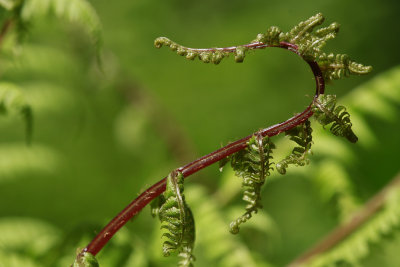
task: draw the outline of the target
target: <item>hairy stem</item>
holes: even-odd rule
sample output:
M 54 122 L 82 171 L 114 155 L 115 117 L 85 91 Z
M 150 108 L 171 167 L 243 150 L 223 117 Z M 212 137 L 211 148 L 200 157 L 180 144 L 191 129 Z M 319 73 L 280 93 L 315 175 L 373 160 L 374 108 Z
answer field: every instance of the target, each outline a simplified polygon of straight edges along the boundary
M 166 183 L 166 178 L 164 178 L 145 191 L 134 200 L 104 227 L 101 231 L 88 245 L 82 252 L 88 252 L 95 255 L 103 248 L 112 237 L 123 225 L 137 214 L 152 200 L 165 191 Z M 176 169 L 182 173 L 185 178 L 208 166 L 221 160 L 243 149 L 247 146 L 247 142 L 254 134 L 247 136 L 196 160 L 184 166 Z M 272 137 L 281 133 L 289 130 L 301 124 L 313 115 L 311 108 L 312 102 L 304 111 L 283 122 L 261 130 L 256 133 L 260 135 Z M 320 67 L 315 61 L 309 61 L 303 58 L 309 65 L 314 75 L 316 83 L 315 97 L 324 93 L 325 83 Z M 283 42 L 275 46 L 270 46 L 260 42 L 242 45 L 249 49 L 262 49 L 268 47 L 277 47 L 289 50 L 301 56 L 296 45 L 291 43 Z M 213 51 L 217 50 L 225 52 L 234 52 L 237 47 L 229 47 L 225 48 L 197 49 L 199 51 Z
M 322 240 L 303 254 L 289 264 L 288 267 L 304 266 L 314 257 L 327 251 L 337 245 L 351 234 L 357 230 L 360 226 L 371 218 L 375 214 L 384 207 L 385 202 L 387 197 L 394 188 L 400 187 L 400 172 L 392 181 L 387 184 L 384 188 L 368 201 L 360 211 L 355 214 L 349 222 L 335 229 Z

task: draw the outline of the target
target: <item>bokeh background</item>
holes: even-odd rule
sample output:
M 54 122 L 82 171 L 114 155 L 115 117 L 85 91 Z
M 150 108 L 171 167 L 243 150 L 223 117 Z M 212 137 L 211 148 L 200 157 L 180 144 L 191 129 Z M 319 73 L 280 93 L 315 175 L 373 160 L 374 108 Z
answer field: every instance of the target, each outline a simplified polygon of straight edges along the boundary
M 240 182 L 227 167 L 221 174 L 216 166 L 211 166 L 187 180 L 185 192 L 196 218 L 198 241 L 195 248 L 196 266 L 284 266 L 341 223 L 396 175 L 399 170 L 400 60 L 399 2 L 394 0 L 258 1 L 214 0 L 192 1 L 120 0 L 110 1 L 91 1 L 99 16 L 103 26 L 102 71 L 98 66 L 94 47 L 87 35 L 80 27 L 49 15 L 33 21 L 21 46 L 0 53 L 0 80 L 19 84 L 34 111 L 33 145 L 26 147 L 23 121 L 16 115 L 0 116 L 0 255 L 13 257 L 25 263 L 17 266 L 66 266 L 73 262 L 76 248 L 83 247 L 108 221 L 141 192 L 177 167 L 257 130 L 282 121 L 305 108 L 311 100 L 314 89 L 313 77 L 307 65 L 299 58 L 285 50 L 271 49 L 249 53 L 242 64 L 236 64 L 231 57 L 216 65 L 188 61 L 165 49 L 158 50 L 152 45 L 155 37 L 166 36 L 188 47 L 220 47 L 247 43 L 273 24 L 286 31 L 299 22 L 319 12 L 325 15 L 327 24 L 336 21 L 342 25 L 338 37 L 328 43 L 324 51 L 348 54 L 357 61 L 374 67 L 373 73 L 367 76 L 346 78 L 328 85 L 327 92 L 336 95 L 353 113 L 355 130 L 361 141 L 354 145 L 331 135 L 315 124 L 314 153 L 309 166 L 302 168 L 292 167 L 285 176 L 272 175 L 263 192 L 264 209 L 235 236 L 228 233 L 230 221 L 242 212 L 244 205 L 240 193 Z M 101 266 L 176 266 L 177 257 L 162 257 L 159 223 L 146 208 L 118 234 L 99 256 Z M 385 238 L 372 247 L 360 266 L 398 266 L 400 239 L 394 233 L 390 239 Z M 277 158 L 291 150 L 289 139 L 277 138 Z

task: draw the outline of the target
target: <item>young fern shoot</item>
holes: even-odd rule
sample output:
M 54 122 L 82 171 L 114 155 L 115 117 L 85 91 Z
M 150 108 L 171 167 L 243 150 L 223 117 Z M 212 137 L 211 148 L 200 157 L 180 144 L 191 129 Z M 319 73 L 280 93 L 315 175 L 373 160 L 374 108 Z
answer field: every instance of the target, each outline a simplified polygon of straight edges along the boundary
M 297 145 L 289 156 L 277 163 L 276 167 L 279 173 L 284 174 L 289 165 L 303 166 L 309 163 L 309 157 L 312 141 L 312 130 L 308 119 L 314 115 L 319 122 L 324 126 L 332 123 L 330 130 L 335 135 L 346 137 L 350 141 L 354 143 L 358 140 L 352 130 L 349 115 L 342 106 L 336 106 L 336 97 L 331 95 L 324 96 L 325 82 L 354 74 L 359 75 L 369 73 L 372 68 L 352 61 L 346 54 L 327 54 L 321 51 L 327 41 L 336 37 L 340 26 L 336 23 L 316 30 L 314 29 L 325 21 L 323 15 L 319 13 L 302 22 L 287 32 L 282 32 L 277 26 L 270 27 L 265 33 L 261 33 L 251 42 L 243 45 L 221 48 L 189 48 L 178 44 L 165 37 L 158 37 L 154 43 L 157 48 L 166 46 L 179 55 L 191 60 L 197 58 L 205 63 L 219 64 L 224 59 L 233 53 L 236 62 L 243 62 L 248 51 L 270 47 L 277 47 L 289 50 L 295 53 L 309 64 L 316 82 L 316 90 L 313 102 L 302 112 L 283 122 L 258 131 L 252 135 L 247 136 L 198 159 L 179 168 L 145 191 L 134 200 L 111 221 L 92 241 L 81 253 L 87 252 L 96 255 L 110 239 L 127 221 L 138 213 L 152 200 L 157 198 L 152 204 L 152 215 L 158 215 L 162 223 L 162 228 L 168 231 L 162 235 L 166 238 L 163 247 L 164 256 L 168 256 L 172 251 L 178 251 L 181 259 L 178 266 L 192 266 L 194 259 L 192 253 L 195 236 L 193 216 L 185 201 L 183 193 L 183 179 L 212 164 L 219 162 L 223 165 L 230 160 L 236 175 L 243 179 L 244 199 L 247 203 L 246 212 L 230 224 L 230 232 L 234 234 L 238 233 L 240 225 L 248 220 L 262 207 L 261 200 L 261 188 L 271 170 L 272 151 L 275 147 L 270 138 L 281 133 L 287 134 Z
M 345 106 L 336 106 L 336 95 L 321 95 L 317 98 L 314 98 L 312 111 L 313 110 L 316 120 L 324 126 L 328 125 L 332 123 L 330 130 L 334 135 L 344 137 L 354 144 L 358 139 L 352 130 L 352 124 L 350 120 L 350 114 L 346 110 Z
M 285 174 L 289 164 L 293 164 L 297 166 L 303 166 L 309 163 L 308 155 L 311 154 L 312 136 L 312 130 L 311 125 L 309 119 L 302 124 L 298 126 L 293 128 L 285 133 L 285 134 L 290 136 L 290 139 L 299 145 L 293 149 L 291 154 L 284 159 L 277 163 L 276 166 L 277 171 L 281 174 Z
M 244 189 L 243 200 L 248 203 L 246 206 L 246 212 L 230 224 L 230 232 L 236 235 L 239 231 L 239 226 L 251 218 L 253 213 L 257 213 L 258 209 L 262 208 L 261 199 L 261 188 L 265 182 L 266 177 L 270 175 L 271 165 L 270 159 L 272 159 L 271 153 L 275 146 L 270 140 L 269 137 L 264 137 L 260 134 L 255 134 L 249 140 L 245 149 L 234 154 L 231 158 L 231 165 L 237 176 L 243 178 L 242 185 Z
M 158 214 L 160 220 L 162 224 L 161 228 L 167 231 L 161 236 L 166 238 L 163 244 L 163 252 L 164 256 L 169 256 L 171 252 L 179 251 L 179 256 L 181 260 L 178 265 L 180 267 L 190 267 L 195 259 L 192 253 L 195 239 L 195 232 L 193 215 L 185 200 L 183 193 L 184 187 L 184 178 L 181 172 L 175 170 L 168 175 L 166 188 L 165 192 L 156 199 L 152 205 L 152 215 Z M 158 209 L 154 206 L 158 205 Z

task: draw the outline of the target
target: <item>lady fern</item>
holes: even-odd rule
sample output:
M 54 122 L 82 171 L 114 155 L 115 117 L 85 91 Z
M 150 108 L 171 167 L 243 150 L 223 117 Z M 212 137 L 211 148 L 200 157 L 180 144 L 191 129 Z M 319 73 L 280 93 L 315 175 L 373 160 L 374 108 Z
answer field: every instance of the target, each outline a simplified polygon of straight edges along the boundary
M 168 256 L 171 252 L 178 251 L 183 260 L 179 264 L 183 266 L 191 266 L 194 259 L 192 254 L 194 238 L 194 223 L 192 214 L 185 201 L 183 193 L 183 179 L 188 176 L 212 164 L 220 161 L 222 165 L 229 160 L 237 176 L 243 179 L 242 186 L 244 190 L 243 198 L 247 203 L 246 212 L 230 224 L 231 233 L 238 233 L 240 224 L 245 222 L 262 207 L 261 202 L 261 188 L 270 172 L 271 168 L 272 151 L 275 147 L 269 138 L 283 132 L 290 136 L 291 140 L 299 145 L 293 149 L 292 154 L 276 164 L 277 171 L 283 174 L 291 163 L 300 166 L 307 164 L 312 142 L 310 122 L 308 120 L 313 114 L 324 126 L 332 123 L 331 132 L 336 135 L 343 136 L 353 142 L 358 141 L 351 129 L 351 123 L 348 114 L 342 106 L 336 106 L 334 97 L 324 95 L 325 81 L 341 78 L 353 74 L 365 74 L 371 72 L 371 67 L 360 64 L 350 60 L 348 56 L 340 54 L 326 54 L 322 50 L 328 40 L 335 38 L 340 27 L 336 22 L 326 27 L 315 29 L 324 22 L 324 17 L 320 13 L 302 22 L 287 32 L 282 32 L 278 27 L 272 26 L 264 33 L 258 34 L 254 40 L 247 44 L 222 48 L 191 48 L 180 45 L 165 37 L 158 37 L 153 44 L 158 48 L 166 46 L 179 55 L 191 60 L 197 58 L 205 63 L 219 64 L 224 59 L 233 53 L 236 62 L 242 63 L 248 51 L 270 47 L 280 47 L 294 52 L 307 62 L 313 72 L 316 82 L 316 93 L 313 102 L 302 112 L 283 122 L 257 132 L 230 144 L 196 160 L 172 172 L 168 176 L 145 191 L 99 233 L 87 247 L 87 251 L 96 254 L 119 228 L 125 223 L 124 219 L 133 217 L 137 213 L 153 199 L 165 191 L 152 206 L 152 215 L 158 214 L 162 224 L 162 228 L 167 230 L 163 235 L 166 239 L 163 245 L 164 256 Z
M 190 267 L 195 259 L 192 253 L 195 239 L 194 219 L 191 211 L 185 201 L 183 193 L 184 188 L 183 186 L 184 178 L 181 172 L 177 171 L 173 171 L 168 175 L 166 189 L 163 195 L 158 198 L 155 204 L 159 206 L 158 211 L 153 203 L 152 214 L 158 214 L 160 220 L 162 224 L 161 228 L 167 231 L 161 236 L 166 237 L 166 239 L 163 244 L 163 252 L 164 256 L 169 256 L 171 252 L 179 251 L 178 255 L 181 259 L 179 262 L 178 266 L 183 267 Z
M 354 144 L 358 139 L 352 130 L 352 124 L 350 120 L 350 114 L 346 110 L 345 106 L 336 106 L 336 95 L 321 95 L 317 98 L 314 98 L 313 105 L 313 110 L 316 120 L 324 126 L 328 125 L 332 123 L 330 130 L 334 135 L 344 137 Z
M 253 213 L 257 213 L 258 209 L 262 208 L 261 201 L 261 188 L 265 181 L 266 177 L 270 175 L 271 165 L 270 159 L 272 159 L 272 151 L 275 147 L 268 137 L 266 138 L 259 134 L 257 134 L 248 140 L 247 148 L 233 155 L 231 159 L 231 165 L 237 176 L 243 178 L 242 186 L 244 189 L 243 200 L 248 203 L 246 206 L 246 212 L 230 224 L 230 232 L 236 235 L 239 231 L 239 226 L 251 218 Z
M 292 140 L 300 146 L 294 148 L 291 154 L 284 159 L 277 163 L 276 166 L 277 171 L 281 174 L 285 174 L 289 164 L 293 164 L 297 166 L 303 166 L 309 163 L 308 154 L 312 153 L 311 152 L 312 138 L 312 130 L 309 119 L 302 124 L 286 132 L 285 134 L 290 136 L 290 140 Z

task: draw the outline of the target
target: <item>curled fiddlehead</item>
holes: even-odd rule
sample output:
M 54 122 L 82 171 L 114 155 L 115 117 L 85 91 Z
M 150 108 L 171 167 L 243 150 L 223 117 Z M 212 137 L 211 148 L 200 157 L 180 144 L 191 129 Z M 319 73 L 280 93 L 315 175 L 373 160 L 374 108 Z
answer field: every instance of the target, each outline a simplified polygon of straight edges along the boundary
M 350 116 L 345 107 L 336 105 L 336 95 L 321 95 L 317 98 L 314 98 L 312 111 L 313 110 L 316 120 L 324 126 L 328 125 L 332 123 L 330 130 L 334 135 L 343 137 L 347 138 L 350 142 L 355 143 L 358 139 L 352 130 L 352 124 L 350 120 Z
M 268 137 L 264 138 L 261 134 L 255 134 L 249 139 L 247 148 L 238 152 L 231 157 L 231 165 L 235 172 L 236 176 L 243 178 L 242 187 L 244 188 L 243 199 L 247 203 L 245 213 L 230 224 L 230 232 L 236 235 L 239 231 L 239 226 L 251 218 L 253 213 L 257 213 L 258 209 L 262 208 L 261 201 L 261 188 L 265 181 L 266 177 L 270 175 L 271 164 L 270 160 L 272 151 L 275 147 Z
M 285 133 L 285 134 L 290 136 L 290 139 L 299 145 L 293 149 L 291 154 L 284 159 L 277 163 L 276 166 L 277 171 L 281 174 L 285 174 L 289 164 L 291 164 L 299 166 L 303 166 L 309 163 L 309 160 L 307 156 L 311 153 L 312 137 L 312 130 L 309 119 L 302 124 L 298 126 L 293 128 Z
M 178 266 L 183 267 L 190 267 L 195 259 L 192 253 L 195 239 L 195 232 L 194 219 L 191 211 L 186 202 L 183 194 L 184 186 L 183 187 L 184 178 L 181 172 L 175 170 L 168 175 L 167 180 L 166 188 L 165 192 L 152 202 L 152 215 L 158 215 L 162 224 L 161 228 L 167 230 L 162 236 L 166 238 L 163 244 L 163 252 L 164 256 L 169 256 L 171 252 L 179 251 L 178 255 L 181 259 L 179 262 Z

